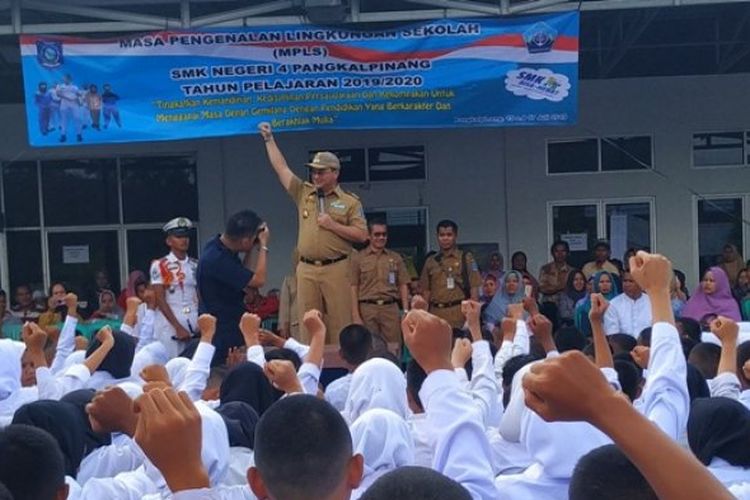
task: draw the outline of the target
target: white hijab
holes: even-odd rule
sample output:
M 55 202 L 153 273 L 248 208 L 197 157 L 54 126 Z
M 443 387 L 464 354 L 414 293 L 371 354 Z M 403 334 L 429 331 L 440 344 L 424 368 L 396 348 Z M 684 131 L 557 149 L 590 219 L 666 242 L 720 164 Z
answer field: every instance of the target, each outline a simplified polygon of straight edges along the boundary
M 25 344 L 8 339 L 0 339 L 0 400 L 6 399 L 21 388 L 21 378 L 22 372 L 21 359 L 25 350 Z
M 366 411 L 374 408 L 378 408 L 390 410 L 405 420 L 409 415 L 406 393 L 406 380 L 404 374 L 392 362 L 382 358 L 373 358 L 360 365 L 354 372 L 351 379 L 351 383 L 343 414 L 347 421 L 351 424 Z
M 131 377 L 135 380 L 139 380 L 141 370 L 147 366 L 155 364 L 164 365 L 169 361 L 169 356 L 164 345 L 159 342 L 154 342 L 147 345 L 135 353 L 131 369 Z
M 353 443 L 354 453 L 361 454 L 364 458 L 364 472 L 362 482 L 358 488 L 352 494 L 352 499 L 358 498 L 379 477 L 397 468 L 414 464 L 414 445 L 409 428 L 404 419 L 392 411 L 378 408 L 368 410 L 361 415 L 350 427 Z
M 190 364 L 190 360 L 182 357 L 178 357 L 170 360 L 166 363 L 165 367 L 170 378 L 173 388 L 179 388 L 184 381 L 187 369 Z

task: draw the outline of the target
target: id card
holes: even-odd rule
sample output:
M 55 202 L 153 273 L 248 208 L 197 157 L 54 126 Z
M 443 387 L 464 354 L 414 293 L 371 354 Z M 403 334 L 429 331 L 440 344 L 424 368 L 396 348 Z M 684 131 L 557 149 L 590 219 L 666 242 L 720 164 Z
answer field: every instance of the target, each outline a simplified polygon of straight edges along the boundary
M 448 290 L 453 290 L 455 287 L 455 280 L 453 276 L 449 276 L 448 278 L 447 276 L 447 281 L 446 285 Z
M 396 285 L 396 275 L 394 271 L 390 271 L 388 274 L 388 284 L 394 286 L 392 285 Z

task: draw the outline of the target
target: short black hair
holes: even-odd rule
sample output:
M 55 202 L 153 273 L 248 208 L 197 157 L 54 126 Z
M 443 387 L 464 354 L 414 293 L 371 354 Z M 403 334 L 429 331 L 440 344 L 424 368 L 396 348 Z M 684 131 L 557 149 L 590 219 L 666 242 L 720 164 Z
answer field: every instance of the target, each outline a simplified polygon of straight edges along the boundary
M 339 336 L 339 341 L 342 358 L 348 363 L 353 366 L 358 366 L 366 361 L 370 356 L 372 349 L 372 333 L 364 326 L 357 324 L 350 324 L 342 329 Z
M 682 327 L 683 335 L 697 342 L 701 342 L 701 328 L 700 323 L 696 320 L 692 318 L 686 317 L 681 317 L 675 321 Z
M 652 327 L 646 327 L 639 333 L 637 343 L 642 346 L 650 347 L 651 341 L 652 331 Z
M 254 211 L 247 209 L 233 214 L 227 221 L 225 226 L 224 235 L 233 240 L 238 240 L 247 237 L 253 237 L 257 234 L 258 230 L 262 223 L 261 219 Z
M 623 361 L 631 363 L 636 370 L 638 374 L 639 379 L 642 379 L 643 375 L 643 370 L 634 360 L 630 352 L 621 352 L 623 353 L 613 354 L 613 361 Z
M 689 353 L 689 362 L 699 370 L 706 379 L 712 379 L 716 377 L 718 370 L 719 363 L 721 355 L 721 347 L 715 344 L 707 342 L 702 342 L 695 345 Z
M 570 326 L 561 328 L 554 334 L 554 341 L 557 348 L 558 352 L 562 353 L 573 350 L 583 351 L 587 343 L 587 339 L 583 333 L 575 327 Z
M 416 360 L 412 359 L 407 365 L 406 372 L 407 390 L 416 404 L 424 411 L 424 407 L 419 396 L 419 393 L 425 380 L 426 380 L 427 375 L 423 368 L 418 364 Z
M 277 360 L 282 360 L 291 361 L 294 366 L 296 371 L 299 370 L 302 364 L 302 361 L 299 355 L 294 351 L 290 349 L 286 348 L 279 348 L 270 350 L 265 353 L 265 357 L 266 361 Z
M 617 373 L 619 382 L 623 393 L 627 395 L 632 402 L 636 400 L 638 396 L 638 390 L 642 377 L 636 366 L 633 362 L 618 359 L 614 361 L 614 368 Z
M 504 390 L 503 395 L 503 404 L 505 408 L 507 408 L 511 395 L 510 386 L 511 388 L 513 379 L 517 372 L 526 365 L 540 359 L 539 357 L 532 354 L 523 354 L 512 357 L 507 361 L 502 370 L 502 379 L 503 385 L 509 390 Z
M 564 246 L 566 252 L 570 252 L 570 247 L 568 242 L 563 240 L 555 240 L 551 246 L 550 249 L 550 253 L 553 254 L 556 247 L 559 246 Z
M 436 500 L 468 500 L 472 498 L 468 491 L 459 483 L 430 468 L 415 466 L 404 466 L 387 473 L 376 480 L 361 496 L 360 500 L 382 500 L 405 499 Z
M 353 447 L 349 428 L 340 413 L 328 403 L 310 395 L 296 395 L 277 401 L 265 412 L 256 426 L 254 456 L 257 469 L 270 495 L 276 498 L 325 498 L 337 488 L 346 475 L 348 463 L 352 457 Z
M 0 483 L 4 484 L 10 492 L 15 500 L 51 500 L 55 498 L 57 492 L 65 483 L 64 460 L 57 441 L 47 432 L 32 426 L 19 424 L 12 424 L 0 430 Z
M 610 249 L 611 251 L 611 247 L 609 242 L 605 240 L 598 240 L 593 247 L 594 251 L 595 250 L 599 248 L 604 248 L 609 251 Z
M 750 341 L 745 341 L 737 346 L 737 373 L 738 377 L 742 383 L 743 388 L 750 385 L 750 380 L 744 375 L 743 368 L 744 364 L 750 359 Z
M 374 217 L 376 218 L 369 219 L 367 220 L 367 224 L 368 232 L 372 232 L 372 227 L 376 225 L 382 225 L 387 227 L 387 223 L 385 219 L 381 217 Z
M 448 219 L 444 219 L 440 221 L 439 221 L 436 226 L 436 233 L 440 233 L 439 232 L 441 228 L 450 228 L 452 229 L 454 233 L 458 233 L 458 227 L 457 223 L 452 220 Z
M 18 285 L 15 288 L 15 293 L 17 293 L 20 289 L 24 288 L 28 290 L 31 294 L 32 290 L 32 287 L 28 284 L 23 283 Z
M 622 333 L 616 333 L 608 336 L 607 338 L 612 349 L 613 353 L 622 352 L 630 352 L 636 347 L 637 343 L 636 339 L 632 336 L 628 334 Z
M 568 491 L 570 500 L 599 500 L 605 498 L 609 500 L 657 500 L 658 497 L 643 475 L 616 445 L 612 444 L 596 448 L 585 455 L 579 460 L 573 472 Z

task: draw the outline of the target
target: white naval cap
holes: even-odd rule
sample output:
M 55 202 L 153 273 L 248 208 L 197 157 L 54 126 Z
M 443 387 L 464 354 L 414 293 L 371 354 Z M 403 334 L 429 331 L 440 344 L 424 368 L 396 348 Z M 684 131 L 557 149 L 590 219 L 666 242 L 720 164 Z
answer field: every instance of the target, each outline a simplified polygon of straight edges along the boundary
M 166 223 L 163 227 L 163 231 L 170 235 L 181 236 L 186 236 L 190 234 L 190 230 L 194 227 L 190 219 L 183 217 L 178 217 L 173 219 Z

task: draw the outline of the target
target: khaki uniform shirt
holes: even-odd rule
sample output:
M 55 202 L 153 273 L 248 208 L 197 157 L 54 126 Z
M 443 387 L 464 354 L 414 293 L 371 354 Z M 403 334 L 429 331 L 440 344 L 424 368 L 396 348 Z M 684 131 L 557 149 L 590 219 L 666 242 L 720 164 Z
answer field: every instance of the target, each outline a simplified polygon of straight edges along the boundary
M 352 249 L 352 243 L 331 231 L 319 227 L 317 222 L 318 210 L 318 200 L 315 187 L 312 183 L 304 182 L 297 176 L 293 176 L 288 191 L 298 208 L 298 216 L 299 228 L 297 248 L 300 256 L 309 259 L 334 259 L 341 256 L 350 254 Z M 366 223 L 362 206 L 358 198 L 337 186 L 335 190 L 325 197 L 325 210 L 333 220 L 343 225 L 357 227 L 366 231 Z
M 462 259 L 463 251 L 456 248 L 445 253 L 441 252 L 428 258 L 424 265 L 420 280 L 422 290 L 430 291 L 430 301 L 434 303 L 448 303 L 465 299 L 462 266 Z M 470 291 L 481 286 L 482 282 L 475 260 L 471 254 L 467 252 L 466 261 L 470 286 Z M 454 285 L 453 289 L 449 288 L 449 277 L 453 277 Z
M 351 258 L 351 285 L 358 287 L 358 296 L 360 300 L 370 300 L 393 299 L 400 300 L 400 286 L 408 284 L 410 279 L 405 265 L 401 255 L 385 248 L 381 253 L 369 247 L 361 251 L 353 254 Z
M 549 296 L 564 291 L 567 284 L 568 275 L 574 269 L 566 263 L 562 267 L 558 267 L 555 262 L 550 262 L 541 267 L 539 278 L 539 287 L 542 294 Z
M 619 271 L 617 267 L 609 261 L 607 261 L 603 264 L 601 268 L 597 266 L 596 261 L 591 261 L 583 266 L 582 271 L 588 280 L 592 276 L 601 271 L 606 271 L 610 273 L 610 274 L 619 275 Z

